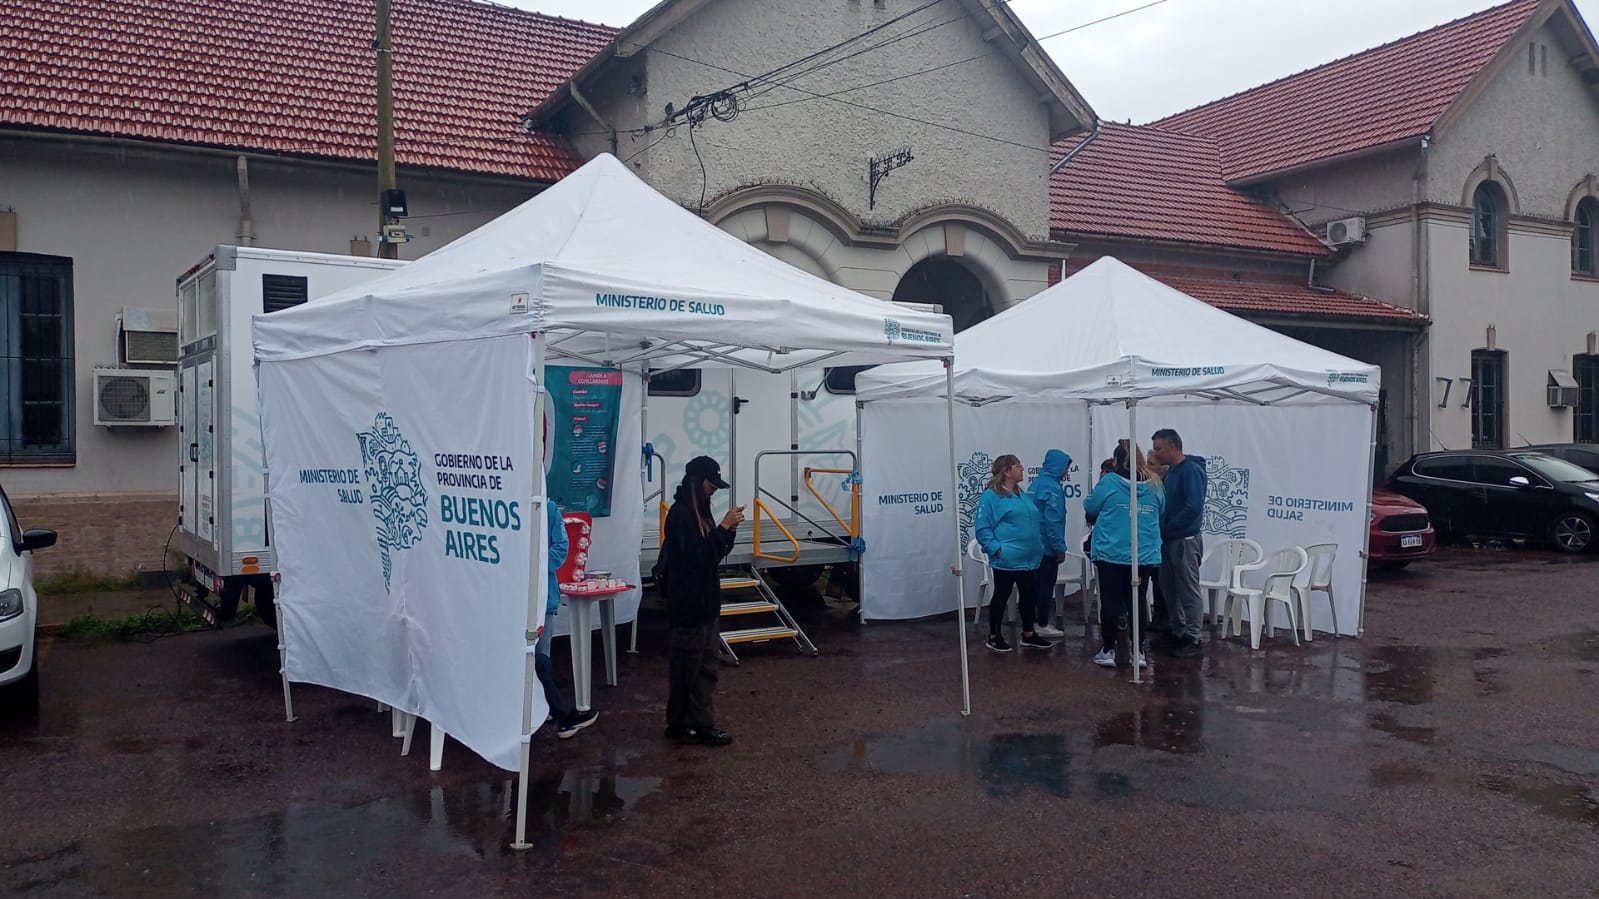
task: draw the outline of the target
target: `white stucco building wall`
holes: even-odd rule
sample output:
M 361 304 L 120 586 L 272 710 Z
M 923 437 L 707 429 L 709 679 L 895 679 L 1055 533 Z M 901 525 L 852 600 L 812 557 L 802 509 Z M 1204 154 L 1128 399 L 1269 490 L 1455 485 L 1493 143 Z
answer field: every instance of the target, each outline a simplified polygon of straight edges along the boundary
M 15 212 L 18 252 L 63 257 L 72 260 L 74 463 L 46 465 L 22 463 L 0 466 L 0 481 L 38 526 L 64 526 L 82 514 L 98 520 L 147 517 L 136 561 L 147 568 L 159 564 L 160 539 L 176 519 L 178 440 L 177 428 L 94 427 L 93 369 L 118 364 L 116 318 L 125 306 L 175 309 L 175 279 L 222 244 L 241 242 L 237 154 L 87 139 L 12 136 L 0 139 L 0 208 Z M 370 167 L 326 165 L 310 161 L 252 157 L 248 161 L 253 246 L 333 253 L 350 253 L 352 238 L 376 232 L 376 173 Z M 398 183 L 407 190 L 414 241 L 401 247 L 401 258 L 415 258 L 456 238 L 538 192 L 536 183 L 402 171 Z M 122 575 L 132 567 L 126 550 L 85 545 L 51 555 L 50 564 Z

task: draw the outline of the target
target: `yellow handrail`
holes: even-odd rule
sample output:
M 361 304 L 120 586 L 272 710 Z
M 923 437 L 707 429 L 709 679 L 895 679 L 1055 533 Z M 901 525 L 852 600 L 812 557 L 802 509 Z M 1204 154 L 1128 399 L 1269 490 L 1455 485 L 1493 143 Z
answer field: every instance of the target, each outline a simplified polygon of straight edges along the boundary
M 754 539 L 753 551 L 756 558 L 789 563 L 795 562 L 800 558 L 801 548 L 799 542 L 779 519 L 772 515 L 772 521 L 789 541 L 793 546 L 793 555 L 785 557 L 762 552 L 761 529 L 761 521 L 763 513 L 770 515 L 770 511 L 763 501 L 757 498 L 754 503 L 753 535 Z
M 668 510 L 668 504 L 663 498 L 659 505 L 659 525 L 658 540 L 660 545 L 664 546 L 665 534 L 665 526 Z
M 851 492 L 851 519 L 846 523 L 827 500 L 818 492 L 811 479 L 813 474 L 841 474 L 853 476 L 854 472 L 848 469 L 820 468 L 807 467 L 803 470 L 806 487 L 841 527 L 845 529 L 851 539 L 859 536 L 860 504 L 860 483 L 852 478 L 850 482 Z

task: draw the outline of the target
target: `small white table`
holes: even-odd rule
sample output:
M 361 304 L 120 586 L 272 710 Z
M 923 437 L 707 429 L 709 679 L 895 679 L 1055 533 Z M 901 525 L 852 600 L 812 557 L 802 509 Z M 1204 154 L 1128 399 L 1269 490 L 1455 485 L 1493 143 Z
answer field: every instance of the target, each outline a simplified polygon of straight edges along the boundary
M 618 683 L 616 653 L 616 628 L 614 602 L 616 596 L 634 588 L 625 586 L 605 591 L 568 592 L 567 585 L 562 585 L 562 592 L 571 613 L 570 638 L 574 685 L 574 702 L 578 711 L 588 711 L 591 706 L 592 684 L 592 635 L 594 606 L 599 606 L 606 673 L 606 685 L 615 687 Z

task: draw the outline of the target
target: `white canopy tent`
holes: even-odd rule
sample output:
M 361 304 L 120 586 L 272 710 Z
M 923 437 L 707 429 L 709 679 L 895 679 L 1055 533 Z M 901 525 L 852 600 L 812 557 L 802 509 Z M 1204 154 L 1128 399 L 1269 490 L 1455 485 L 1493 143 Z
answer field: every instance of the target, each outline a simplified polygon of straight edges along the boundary
M 1264 478 L 1266 489 L 1283 491 L 1255 497 L 1251 509 L 1275 531 L 1292 524 L 1301 526 L 1295 536 L 1323 537 L 1341 534 L 1340 544 L 1358 540 L 1360 597 L 1347 603 L 1358 613 L 1340 618 L 1339 629 L 1353 634 L 1364 592 L 1364 554 L 1379 373 L 1377 368 L 1289 338 L 1202 303 L 1107 256 L 1035 296 L 961 333 L 956 339 L 957 365 L 952 379 L 930 363 L 909 363 L 875 368 L 859 375 L 857 399 L 866 406 L 865 429 L 871 431 L 872 410 L 946 395 L 951 380 L 956 398 L 968 411 L 1003 403 L 1081 401 L 1089 426 L 1090 456 L 1075 455 L 1086 467 L 1113 448 L 1122 434 L 1139 446 L 1137 415 L 1140 404 L 1159 410 L 1158 427 L 1181 421 L 1190 435 L 1200 432 L 1219 441 L 1223 427 L 1258 445 L 1285 432 L 1298 436 L 1291 448 L 1252 461 L 1269 475 L 1302 473 L 1296 490 Z M 1346 475 L 1338 488 L 1347 493 L 1360 485 L 1361 500 L 1324 500 L 1311 496 L 1334 468 Z M 881 465 L 904 466 L 904 458 L 866 452 L 861 463 L 868 485 Z M 1307 520 L 1307 510 L 1332 508 L 1353 513 L 1356 507 L 1367 514 L 1338 522 Z M 1126 407 L 1125 427 L 1108 417 L 1111 404 Z M 868 557 L 868 566 L 886 564 L 882 552 Z M 1233 521 L 1221 533 L 1243 537 Z M 1348 569 L 1357 561 L 1342 553 L 1339 565 Z M 1134 491 L 1132 514 L 1136 541 L 1137 495 Z M 1241 478 L 1247 496 L 1250 471 L 1244 469 Z M 1302 469 L 1310 467 L 1311 483 L 1305 488 Z M 1189 440 L 1187 450 L 1199 453 L 1199 443 Z
M 651 189 L 607 154 L 484 227 L 384 277 L 296 309 L 255 317 L 254 334 L 272 515 L 283 579 L 279 601 L 285 683 L 310 682 L 364 695 L 429 720 L 500 768 L 520 770 L 516 844 L 524 846 L 530 735 L 545 716 L 532 665 L 535 635 L 544 618 L 546 552 L 541 470 L 544 391 L 535 390 L 547 362 L 616 368 L 636 376 L 687 366 L 737 366 L 778 373 L 802 366 L 948 359 L 953 349 L 950 317 L 897 308 L 799 271 L 701 220 Z M 642 540 L 641 505 L 630 546 Z

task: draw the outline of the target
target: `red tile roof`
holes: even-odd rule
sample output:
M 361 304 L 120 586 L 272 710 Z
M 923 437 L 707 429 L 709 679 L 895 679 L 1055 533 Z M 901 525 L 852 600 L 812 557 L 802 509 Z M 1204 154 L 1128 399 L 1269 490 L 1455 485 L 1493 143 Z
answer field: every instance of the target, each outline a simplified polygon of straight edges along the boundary
M 1166 241 L 1317 256 L 1331 256 L 1331 251 L 1299 223 L 1228 185 L 1223 181 L 1219 151 L 1216 141 L 1139 126 L 1105 123 L 1099 136 L 1053 176 L 1050 187 L 1051 227 L 1069 237 L 1087 235 Z M 1056 144 L 1056 159 L 1086 138 L 1072 138 Z
M 1378 300 L 1339 291 L 1315 289 L 1306 285 L 1169 276 L 1156 273 L 1152 276 L 1172 287 L 1219 308 L 1246 316 L 1263 314 L 1345 319 L 1359 319 L 1398 324 L 1422 325 L 1428 321 L 1427 316 L 1409 309 Z
M 1515 0 L 1485 11 L 1154 122 L 1158 128 L 1212 137 L 1220 143 L 1227 181 L 1247 180 L 1307 163 L 1419 137 L 1427 133 L 1455 99 L 1537 9 L 1540 0 Z
M 0 125 L 352 160 L 376 159 L 374 11 L 372 0 L 0 0 Z M 468 0 L 404 0 L 393 7 L 397 162 L 401 164 L 547 180 L 561 178 L 581 161 L 557 138 L 527 133 L 517 120 L 612 39 L 614 29 Z

